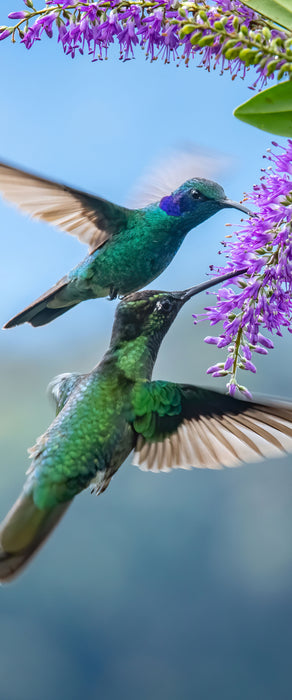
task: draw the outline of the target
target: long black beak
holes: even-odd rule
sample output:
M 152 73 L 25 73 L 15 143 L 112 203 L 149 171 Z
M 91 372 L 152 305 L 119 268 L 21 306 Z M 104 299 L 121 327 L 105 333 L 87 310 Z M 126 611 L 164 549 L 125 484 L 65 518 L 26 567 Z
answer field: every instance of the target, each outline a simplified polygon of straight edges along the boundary
M 222 283 L 227 280 L 243 274 L 247 271 L 248 268 L 245 268 L 227 273 L 226 274 L 206 281 L 200 284 L 190 288 L 182 292 L 178 292 L 176 293 L 183 303 L 184 303 L 188 300 L 195 295 L 216 285 L 220 285 Z
M 242 204 L 227 198 L 223 200 L 222 201 L 222 206 L 225 208 L 233 208 L 239 210 L 243 212 L 249 216 L 254 216 L 254 213 Z

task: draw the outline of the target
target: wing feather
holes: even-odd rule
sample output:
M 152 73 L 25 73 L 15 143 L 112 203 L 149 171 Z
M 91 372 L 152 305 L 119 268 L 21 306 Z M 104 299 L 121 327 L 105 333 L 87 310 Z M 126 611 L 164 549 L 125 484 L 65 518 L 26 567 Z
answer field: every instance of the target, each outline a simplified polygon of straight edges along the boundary
M 238 452 L 225 435 L 224 430 L 219 430 L 216 424 L 216 420 L 212 417 L 208 419 L 204 416 L 202 416 L 201 419 L 204 424 L 208 423 L 207 424 L 213 440 L 214 440 L 218 446 L 219 454 L 221 455 L 220 459 L 224 462 L 226 466 L 237 466 L 240 462 L 240 458 Z
M 292 451 L 292 404 L 262 404 L 239 400 L 211 391 L 198 389 L 189 385 L 178 385 L 162 382 L 150 382 L 142 388 L 149 393 L 147 406 L 149 411 L 149 394 L 153 401 L 151 425 L 155 427 L 152 435 L 142 435 L 143 420 L 139 431 L 139 422 L 135 423 L 137 438 L 134 456 L 134 463 L 144 470 L 163 471 L 178 468 L 188 469 L 193 467 L 217 469 L 237 466 L 243 462 L 255 462 L 268 457 L 276 457 Z M 174 413 L 173 406 L 177 407 L 177 391 L 181 392 L 181 410 Z M 167 391 L 171 401 L 168 414 L 165 408 Z M 159 407 L 159 393 L 163 383 L 163 402 Z
M 38 176 L 4 163 L 0 163 L 0 191 L 4 199 L 15 205 L 34 218 L 43 220 L 78 238 L 83 243 L 87 243 L 92 253 L 125 225 L 131 210 L 119 206 L 99 197 Z

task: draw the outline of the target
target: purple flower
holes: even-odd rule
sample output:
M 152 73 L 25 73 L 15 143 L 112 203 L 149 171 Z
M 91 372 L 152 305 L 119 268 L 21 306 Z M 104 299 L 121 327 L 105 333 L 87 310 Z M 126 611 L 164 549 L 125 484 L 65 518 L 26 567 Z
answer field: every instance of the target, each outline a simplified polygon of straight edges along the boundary
M 45 7 L 39 11 L 39 17 L 35 21 L 35 13 L 30 0 L 23 0 L 31 11 L 10 13 L 9 18 L 26 21 L 29 25 L 21 28 L 19 22 L 17 27 L 24 44 L 28 48 L 41 38 L 43 31 L 51 38 L 53 34 L 53 23 L 56 22 L 58 31 L 58 41 L 62 44 L 65 54 L 74 57 L 76 50 L 84 53 L 85 45 L 93 61 L 107 57 L 109 45 L 116 40 L 120 46 L 122 60 L 127 60 L 134 57 L 134 48 L 139 45 L 146 50 L 146 57 L 153 61 L 160 57 L 167 63 L 171 60 L 184 60 L 187 65 L 191 58 L 199 57 L 199 64 L 208 70 L 212 67 L 230 71 L 232 79 L 238 74 L 244 77 L 251 64 L 256 64 L 256 75 L 253 86 L 262 87 L 268 79 L 281 69 L 290 75 L 291 58 L 286 45 L 287 34 L 276 29 L 264 28 L 258 15 L 237 0 L 214 0 L 214 5 L 208 7 L 203 0 L 198 0 L 197 10 L 186 5 L 173 7 L 172 0 L 162 0 L 158 7 L 140 4 L 122 5 L 116 0 L 110 0 L 106 3 L 102 0 L 94 2 L 73 0 L 46 0 Z M 54 19 L 47 22 L 48 12 L 51 6 L 54 11 Z M 9 35 L 2 33 L 2 39 Z M 41 22 L 41 32 L 37 26 Z M 27 36 L 23 37 L 23 29 Z M 247 46 L 247 52 L 242 52 Z
M 121 58 L 125 61 L 134 56 L 133 46 L 138 43 L 138 39 L 136 35 L 135 30 L 136 26 L 134 17 L 129 17 L 123 29 L 119 32 L 118 37 L 121 49 Z M 129 53 L 131 54 L 129 57 Z
M 145 47 L 146 51 L 146 57 L 150 56 L 151 62 L 155 59 L 157 50 L 163 42 L 163 38 L 161 35 L 162 28 L 164 19 L 163 10 L 160 8 L 155 10 L 150 16 L 144 18 L 142 25 L 138 33 L 141 37 L 141 45 Z
M 221 288 L 211 293 L 217 297 L 217 305 L 206 307 L 203 319 L 209 319 L 211 325 L 223 322 L 223 332 L 220 337 L 207 337 L 206 341 L 219 347 L 230 345 L 224 369 L 229 375 L 228 389 L 235 386 L 242 391 L 236 379 L 236 373 L 238 369 L 255 372 L 256 368 L 251 360 L 252 353 L 265 354 L 274 347 L 273 341 L 266 335 L 266 331 L 281 337 L 284 327 L 292 333 L 292 160 L 292 140 L 288 140 L 286 149 L 273 144 L 275 148 L 281 148 L 280 153 L 272 153 L 269 148 L 266 158 L 270 168 L 262 175 L 259 185 L 255 185 L 253 192 L 247 197 L 257 209 L 254 216 L 247 221 L 242 228 L 225 247 L 228 261 L 224 268 L 218 268 L 219 274 L 241 267 L 249 267 L 246 276 L 240 279 L 230 280 Z M 265 328 L 265 336 L 261 331 Z

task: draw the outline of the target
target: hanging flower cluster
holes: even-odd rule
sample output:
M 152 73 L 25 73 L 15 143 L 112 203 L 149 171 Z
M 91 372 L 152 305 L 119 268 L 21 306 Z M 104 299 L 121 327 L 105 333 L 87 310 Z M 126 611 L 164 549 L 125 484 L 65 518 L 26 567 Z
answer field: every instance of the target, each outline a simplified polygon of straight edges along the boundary
M 77 51 L 83 54 L 86 49 L 94 61 L 107 58 L 110 45 L 117 41 L 120 48 L 120 58 L 125 61 L 133 57 L 135 47 L 140 46 L 151 61 L 161 58 L 167 63 L 172 59 L 183 60 L 188 64 L 190 58 L 199 55 L 200 65 L 210 70 L 211 66 L 229 70 L 234 78 L 239 73 L 243 78 L 250 65 L 256 65 L 257 75 L 256 83 L 261 87 L 270 76 L 280 79 L 285 74 L 292 75 L 292 36 L 273 28 L 269 28 L 265 20 L 237 0 L 215 0 L 210 6 L 203 0 L 192 2 L 172 0 L 136 0 L 132 2 L 125 0 L 100 0 L 96 2 L 71 0 L 47 0 L 44 8 L 38 10 L 34 7 L 33 0 L 24 0 L 27 10 L 9 13 L 10 20 L 18 20 L 14 26 L 0 26 L 0 40 L 12 36 L 13 42 L 17 35 L 28 49 L 45 34 L 52 38 L 54 28 L 66 54 L 74 57 Z
M 237 382 L 237 370 L 257 371 L 252 361 L 254 353 L 266 354 L 273 345 L 273 341 L 260 331 L 264 330 L 282 337 L 283 327 L 292 333 L 292 140 L 288 140 L 287 149 L 272 141 L 273 146 L 282 150 L 276 154 L 269 151 L 265 157 L 270 163 L 261 178 L 260 182 L 246 198 L 256 206 L 255 214 L 234 237 L 230 242 L 222 244 L 226 247 L 228 262 L 226 266 L 218 268 L 219 274 L 247 266 L 247 275 L 235 282 L 236 290 L 225 285 L 215 293 L 217 297 L 217 305 L 206 308 L 202 319 L 208 319 L 212 326 L 223 321 L 223 333 L 216 337 L 208 336 L 204 341 L 220 348 L 227 347 L 228 356 L 225 362 L 216 364 L 206 371 L 216 377 L 227 377 L 229 393 L 234 396 L 236 389 L 250 397 L 248 390 Z

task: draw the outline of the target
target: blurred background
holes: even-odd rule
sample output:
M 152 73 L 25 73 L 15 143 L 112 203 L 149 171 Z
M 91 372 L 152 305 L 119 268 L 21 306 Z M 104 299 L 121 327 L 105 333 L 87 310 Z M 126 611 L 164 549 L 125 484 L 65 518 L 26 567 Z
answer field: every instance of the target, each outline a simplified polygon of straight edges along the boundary
M 0 696 L 5 700 L 89 699 L 189 700 L 193 699 L 268 700 L 291 698 L 292 585 L 292 480 L 291 457 L 234 470 L 178 472 L 167 475 L 144 474 L 129 461 L 120 469 L 106 493 L 97 499 L 86 492 L 78 497 L 44 548 L 19 579 L 0 589 Z M 111 49 L 108 61 L 91 63 L 89 57 L 66 58 L 55 40 L 43 39 L 29 51 L 6 40 L 1 43 L 1 65 L 0 158 L 39 173 L 98 194 L 122 204 L 145 169 L 170 148 L 188 141 L 231 157 L 231 168 L 219 178 L 230 198 L 239 200 L 259 178 L 263 152 L 271 145 L 269 136 L 232 118 L 232 109 L 250 96 L 249 79 L 231 81 L 229 75 L 191 67 L 147 63 L 138 50 L 136 60 L 120 63 L 117 50 Z M 1 403 L 0 414 L 0 509 L 3 517 L 21 489 L 28 463 L 26 450 L 53 420 L 53 409 L 44 392 L 54 374 L 66 371 L 88 371 L 98 362 L 108 344 L 116 303 L 100 300 L 83 303 L 53 323 L 38 330 L 26 325 L 0 334 Z M 1 201 L 1 325 L 43 292 L 87 254 L 78 241 L 46 225 L 30 221 Z M 164 341 L 153 377 L 208 385 L 224 390 L 223 380 L 211 380 L 205 373 L 208 366 L 220 360 L 219 350 L 202 342 L 211 329 L 204 323 L 194 328 L 192 314 L 201 312 L 209 299 L 204 295 L 187 304 Z M 162 289 L 182 289 L 204 280 L 210 264 L 217 264 L 219 243 L 230 230 L 225 228 L 225 222 L 240 223 L 239 212 L 221 212 L 188 235 L 177 257 L 153 286 Z M 291 335 L 277 340 L 269 357 L 258 357 L 258 374 L 243 377 L 253 393 L 291 397 Z M 8 11 L 24 8 L 20 1 L 1 8 L 0 24 L 6 24 Z

